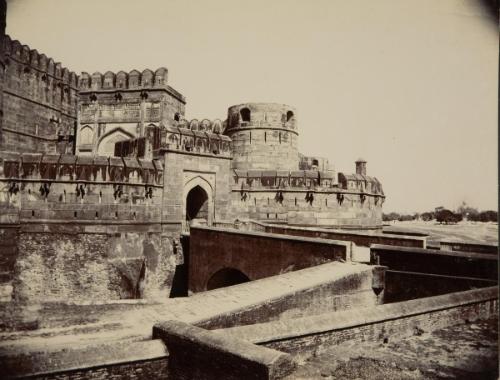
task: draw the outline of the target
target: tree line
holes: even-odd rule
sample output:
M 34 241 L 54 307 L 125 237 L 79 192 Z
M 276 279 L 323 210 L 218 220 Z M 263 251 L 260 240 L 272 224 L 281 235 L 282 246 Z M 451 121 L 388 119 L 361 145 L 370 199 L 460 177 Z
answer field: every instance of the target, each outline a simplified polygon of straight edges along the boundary
M 417 220 L 430 221 L 434 220 L 439 223 L 446 224 L 453 224 L 465 220 L 479 222 L 498 222 L 498 212 L 493 210 L 481 211 L 475 208 L 469 206 L 464 202 L 454 211 L 452 211 L 443 207 L 438 207 L 433 211 L 409 214 L 401 214 L 394 212 L 382 215 L 383 221 L 408 221 Z

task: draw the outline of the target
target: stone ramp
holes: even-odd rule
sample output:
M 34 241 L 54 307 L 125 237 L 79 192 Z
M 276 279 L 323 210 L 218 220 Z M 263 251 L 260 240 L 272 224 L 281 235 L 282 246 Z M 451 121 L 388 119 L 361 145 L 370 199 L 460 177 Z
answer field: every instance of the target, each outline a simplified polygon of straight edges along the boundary
M 30 331 L 4 333 L 0 334 L 0 355 L 23 352 L 32 352 L 121 341 L 138 341 L 151 339 L 153 324 L 167 320 L 177 320 L 210 328 L 218 328 L 220 323 L 232 325 L 244 324 L 245 318 L 250 314 L 252 322 L 262 322 L 279 318 L 283 313 L 286 317 L 287 305 L 295 309 L 303 307 L 306 314 L 320 313 L 335 306 L 344 307 L 366 302 L 375 303 L 376 299 L 371 288 L 373 266 L 351 263 L 332 262 L 318 266 L 234 286 L 197 294 L 191 297 L 170 299 L 160 304 L 148 305 L 128 311 L 99 314 L 99 306 L 88 306 L 97 322 L 83 325 Z M 337 301 L 337 305 L 320 302 L 332 300 L 332 292 L 336 294 L 347 294 L 353 297 Z M 298 309 L 297 314 L 290 317 L 301 316 Z M 290 300 L 301 301 L 290 304 Z M 211 325 L 211 320 L 216 320 L 215 324 Z M 319 303 L 312 306 L 313 301 Z

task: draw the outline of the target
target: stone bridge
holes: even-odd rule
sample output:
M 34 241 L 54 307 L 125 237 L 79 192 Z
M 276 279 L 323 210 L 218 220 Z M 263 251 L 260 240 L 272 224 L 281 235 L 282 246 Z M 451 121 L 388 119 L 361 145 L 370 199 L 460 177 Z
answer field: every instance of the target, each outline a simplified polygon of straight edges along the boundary
M 188 291 L 195 293 L 263 278 L 305 268 L 332 261 L 348 260 L 351 255 L 351 249 L 352 243 L 331 240 L 246 231 L 199 226 L 191 228 L 189 255 L 187 259 L 188 267 Z

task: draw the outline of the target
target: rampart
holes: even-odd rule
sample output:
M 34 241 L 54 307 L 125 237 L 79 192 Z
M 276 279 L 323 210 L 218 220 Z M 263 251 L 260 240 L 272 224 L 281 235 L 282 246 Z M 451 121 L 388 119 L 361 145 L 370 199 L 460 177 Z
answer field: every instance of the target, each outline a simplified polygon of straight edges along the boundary
M 1 144 L 2 150 L 25 152 L 73 153 L 75 140 L 77 115 L 78 90 L 76 74 L 63 67 L 52 59 L 6 36 L 4 40 L 5 66 L 3 94 L 3 122 L 1 134 Z
M 342 228 L 381 228 L 382 216 L 382 206 L 385 200 L 385 196 L 379 182 L 367 177 L 351 180 L 342 185 L 337 182 L 332 172 L 323 172 L 315 170 L 289 171 L 269 170 L 234 170 L 233 176 L 231 211 L 235 218 L 279 222 L 291 225 L 305 225 L 328 226 Z
M 0 205 L 9 212 L 2 214 L 2 221 L 12 215 L 12 210 L 17 210 L 18 215 L 17 222 L 28 223 L 49 221 L 63 223 L 70 221 L 91 221 L 93 225 L 98 221 L 117 222 L 144 221 L 150 223 L 160 223 L 160 211 L 154 206 L 161 204 L 163 181 L 163 167 L 160 161 L 151 161 L 129 158 L 107 157 L 97 156 L 91 157 L 67 155 L 55 155 L 35 153 L 20 154 L 4 152 L 0 156 L 0 169 L 3 169 L 0 177 L 1 191 Z
M 0 157 L 0 184 L 1 234 L 9 240 L 3 240 L 4 255 L 1 262 L 2 286 L 12 286 L 12 297 L 17 300 L 68 300 L 110 299 L 152 297 L 163 292 L 167 297 L 176 263 L 181 256 L 179 243 L 162 235 L 161 205 L 163 193 L 163 167 L 160 162 L 116 157 L 59 155 L 3 152 Z

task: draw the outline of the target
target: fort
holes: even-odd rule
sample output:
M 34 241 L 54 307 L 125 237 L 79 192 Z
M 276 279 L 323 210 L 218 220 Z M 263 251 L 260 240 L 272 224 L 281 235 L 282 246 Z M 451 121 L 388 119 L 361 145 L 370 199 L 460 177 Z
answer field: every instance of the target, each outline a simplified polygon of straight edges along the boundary
M 75 74 L 44 55 L 6 35 L 1 39 L 3 66 L 0 171 L 0 203 L 5 262 L 2 269 L 3 283 L 12 288 L 12 297 L 61 300 L 72 294 L 77 297 L 82 267 L 69 269 L 65 251 L 81 252 L 85 264 L 99 266 L 105 273 L 102 284 L 94 279 L 92 286 L 107 289 L 81 290 L 79 296 L 88 299 L 99 298 L 120 299 L 152 293 L 138 290 L 139 283 L 156 271 L 145 257 L 162 253 L 164 283 L 154 285 L 168 292 L 176 265 L 183 262 L 180 235 L 189 231 L 190 224 L 211 226 L 231 224 L 236 220 L 271 221 L 288 225 L 367 229 L 381 228 L 382 207 L 385 197 L 380 181 L 367 175 L 366 160 L 356 161 L 356 174 L 336 173 L 326 158 L 302 156 L 298 151 L 299 126 L 296 109 L 287 105 L 267 103 L 247 103 L 229 107 L 226 120 L 186 120 L 185 115 L 186 98 L 168 84 L 167 68 L 138 71 Z M 33 276 L 43 277 L 37 289 L 25 284 L 34 280 Z M 57 261 L 65 269 L 47 263 L 47 256 Z M 21 261 L 25 266 L 22 275 L 14 269 Z M 77 281 L 60 280 L 67 273 Z M 44 273 L 64 273 L 47 277 Z M 98 242 L 97 247 L 89 246 L 91 241 Z
M 494 315 L 499 305 L 496 285 L 497 246 L 444 242 L 441 250 L 428 250 L 425 236 L 392 234 L 382 230 L 382 209 L 385 197 L 381 181 L 367 172 L 367 161 L 361 158 L 354 163 L 354 173 L 336 171 L 328 158 L 304 156 L 298 151 L 299 111 L 290 105 L 271 103 L 245 103 L 228 107 L 226 120 L 186 119 L 186 98 L 168 84 L 168 69 L 76 74 L 52 59 L 5 34 L 6 2 L 2 0 L 0 26 L 0 301 L 0 363 L 7 378 L 246 378 L 251 372 L 258 378 L 281 378 L 292 373 L 299 359 L 318 352 L 323 344 L 339 344 L 346 341 L 380 341 L 392 334 L 404 337 L 421 327 L 430 331 L 471 320 L 484 320 Z M 65 348 L 57 343 L 64 336 Z M 436 263 L 432 268 L 421 263 Z

